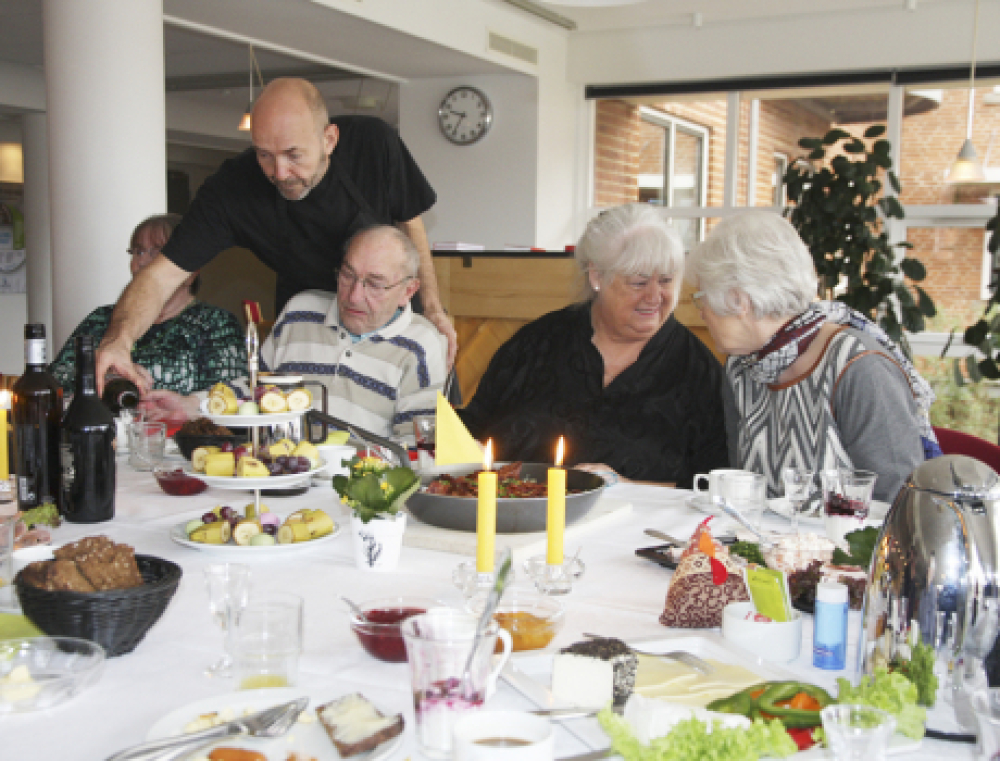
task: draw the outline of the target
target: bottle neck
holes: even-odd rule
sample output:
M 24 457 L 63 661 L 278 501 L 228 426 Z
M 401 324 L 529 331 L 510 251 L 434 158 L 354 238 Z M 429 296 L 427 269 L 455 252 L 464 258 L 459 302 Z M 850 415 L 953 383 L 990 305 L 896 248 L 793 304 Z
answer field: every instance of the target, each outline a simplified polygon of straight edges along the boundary
M 25 339 L 25 363 L 26 369 L 32 369 L 45 368 L 47 364 L 46 342 L 44 338 L 39 339 L 35 338 Z
M 84 348 L 78 347 L 77 354 L 77 363 L 76 394 L 80 396 L 96 396 L 96 379 L 95 356 L 93 348 Z

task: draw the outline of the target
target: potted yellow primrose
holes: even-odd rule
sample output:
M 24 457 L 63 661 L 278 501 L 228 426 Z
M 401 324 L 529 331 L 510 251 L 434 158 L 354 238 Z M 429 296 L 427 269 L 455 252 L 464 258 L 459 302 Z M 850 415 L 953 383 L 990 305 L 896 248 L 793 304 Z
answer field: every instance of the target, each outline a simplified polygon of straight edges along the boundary
M 377 571 L 393 571 L 398 563 L 407 516 L 401 509 L 407 498 L 420 487 L 419 477 L 409 467 L 394 467 L 377 456 L 360 457 L 356 456 L 349 463 L 349 476 L 340 475 L 333 477 L 333 486 L 340 496 L 341 502 L 352 509 L 351 523 L 356 564 L 359 569 Z

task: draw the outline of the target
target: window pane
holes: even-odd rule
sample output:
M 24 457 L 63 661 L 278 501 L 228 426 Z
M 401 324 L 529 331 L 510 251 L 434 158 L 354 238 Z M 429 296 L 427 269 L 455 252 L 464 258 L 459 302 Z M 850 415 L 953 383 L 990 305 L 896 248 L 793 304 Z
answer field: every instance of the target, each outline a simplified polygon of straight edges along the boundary
M 665 206 L 665 147 L 669 137 L 669 129 L 659 124 L 654 124 L 644 119 L 640 119 L 638 127 L 639 148 L 638 153 L 638 200 Z
M 956 320 L 966 327 L 974 323 L 983 310 L 983 288 L 989 284 L 991 268 L 985 252 L 986 234 L 982 227 L 918 227 L 912 224 L 907 228 L 907 239 L 914 247 L 908 254 L 922 261 L 929 275 L 921 286 L 933 299 L 941 314 L 927 325 L 929 330 L 950 330 Z

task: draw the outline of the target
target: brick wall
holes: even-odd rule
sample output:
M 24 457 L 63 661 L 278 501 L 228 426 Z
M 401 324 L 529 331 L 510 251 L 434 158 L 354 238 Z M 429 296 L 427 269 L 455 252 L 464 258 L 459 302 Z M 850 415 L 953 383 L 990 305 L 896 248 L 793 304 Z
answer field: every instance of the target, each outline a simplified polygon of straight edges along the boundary
M 994 186 L 946 186 L 944 178 L 965 136 L 968 90 L 945 90 L 939 108 L 904 118 L 899 173 L 903 204 L 981 203 L 986 194 L 1000 190 Z M 602 206 L 631 202 L 639 198 L 637 174 L 663 172 L 662 142 L 656 139 L 663 131 L 642 121 L 639 107 L 620 101 L 600 101 L 597 105 L 597 127 L 595 204 Z M 923 285 L 941 309 L 967 312 L 971 302 L 980 300 L 984 233 L 980 228 L 910 229 L 909 239 L 916 247 L 913 252 L 928 268 L 928 279 Z M 760 103 L 756 184 L 756 206 L 771 206 L 775 153 L 783 154 L 791 162 L 805 152 L 796 145 L 801 137 L 822 136 L 833 124 L 794 100 L 765 100 Z M 652 109 L 705 127 L 709 133 L 707 206 L 722 206 L 726 131 L 726 100 L 658 104 Z M 979 89 L 977 95 L 973 139 L 983 163 L 1000 165 L 1000 107 L 984 103 L 989 89 Z M 750 103 L 741 102 L 738 186 L 738 205 L 746 204 L 746 176 Z M 868 124 L 839 125 L 854 134 L 861 134 Z M 690 158 L 678 154 L 677 163 L 684 167 Z

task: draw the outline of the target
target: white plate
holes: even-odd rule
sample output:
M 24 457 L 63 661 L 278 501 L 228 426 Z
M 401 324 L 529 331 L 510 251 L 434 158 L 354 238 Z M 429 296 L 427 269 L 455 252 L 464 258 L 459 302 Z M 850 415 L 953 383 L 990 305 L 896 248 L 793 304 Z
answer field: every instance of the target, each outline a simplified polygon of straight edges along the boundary
M 803 681 L 802 677 L 777 664 L 765 661 L 722 637 L 714 631 L 697 630 L 696 634 L 681 634 L 653 639 L 648 638 L 629 640 L 630 644 L 652 652 L 663 652 L 678 650 L 689 652 L 700 657 L 743 667 L 768 681 Z M 503 679 L 540 708 L 567 707 L 565 703 L 555 700 L 550 690 L 553 654 L 549 653 L 514 653 L 503 671 Z M 609 740 L 595 719 L 585 719 L 574 723 L 574 734 L 594 750 L 608 747 Z M 915 752 L 922 743 L 897 734 L 892 739 L 887 752 L 891 755 Z M 833 757 L 819 745 L 793 756 L 796 761 L 817 761 Z M 685 631 L 672 628 L 671 632 Z
M 309 410 L 304 410 L 291 412 L 271 413 L 252 415 L 229 414 L 217 415 L 209 413 L 207 408 L 209 400 L 205 399 L 200 404 L 200 414 L 217 424 L 229 427 L 245 427 L 268 426 L 292 422 L 300 419 Z
M 182 735 L 184 726 L 202 714 L 231 709 L 240 717 L 248 709 L 255 712 L 302 697 L 304 693 L 293 689 L 269 689 L 238 692 L 215 696 L 191 703 L 169 713 L 154 724 L 146 736 L 147 741 Z M 237 747 L 255 750 L 267 755 L 269 759 L 285 759 L 293 752 L 322 761 L 337 761 L 341 757 L 318 720 L 310 723 L 295 723 L 285 737 L 266 740 L 246 737 L 231 738 L 217 742 L 202 751 L 206 757 L 211 747 Z M 400 747 L 406 732 L 404 728 L 404 732 L 370 752 L 350 757 L 352 761 L 380 761 L 387 758 Z M 305 712 L 315 715 L 315 708 L 341 696 L 334 694 L 325 694 L 311 700 Z
M 326 467 L 326 462 L 321 459 L 320 464 L 306 472 L 273 476 L 248 478 L 235 476 L 210 476 L 194 471 L 189 465 L 183 469 L 185 474 L 201 480 L 210 486 L 224 489 L 243 490 L 266 489 L 289 487 L 310 482 L 312 474 L 316 474 Z
M 335 523 L 333 531 L 327 535 L 310 541 L 290 544 L 277 544 L 266 546 L 242 546 L 231 543 L 221 545 L 196 542 L 189 539 L 185 531 L 186 522 L 175 524 L 170 530 L 170 537 L 175 543 L 210 554 L 227 557 L 231 559 L 272 558 L 298 552 L 307 551 L 330 541 L 340 534 L 342 530 L 341 524 Z

